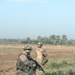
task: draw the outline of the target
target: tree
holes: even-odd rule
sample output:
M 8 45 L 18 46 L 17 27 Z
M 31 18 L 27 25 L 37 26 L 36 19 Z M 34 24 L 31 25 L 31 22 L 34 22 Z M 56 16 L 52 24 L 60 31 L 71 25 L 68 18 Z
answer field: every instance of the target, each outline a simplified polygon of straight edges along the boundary
M 41 36 L 38 36 L 37 39 L 38 42 L 40 42 L 42 38 Z
M 61 36 L 57 35 L 55 41 L 55 45 L 59 45 L 60 43 L 60 37 Z
M 55 42 L 55 35 L 54 34 L 50 36 L 49 38 L 50 40 L 49 39 L 50 44 L 54 44 Z
M 24 40 L 29 44 L 31 43 L 31 39 L 28 37 Z
M 62 46 L 64 43 L 64 46 L 67 42 L 67 36 L 64 34 L 63 33 L 60 43 Z
M 63 40 L 67 40 L 67 36 L 64 34 L 63 33 L 62 38 Z

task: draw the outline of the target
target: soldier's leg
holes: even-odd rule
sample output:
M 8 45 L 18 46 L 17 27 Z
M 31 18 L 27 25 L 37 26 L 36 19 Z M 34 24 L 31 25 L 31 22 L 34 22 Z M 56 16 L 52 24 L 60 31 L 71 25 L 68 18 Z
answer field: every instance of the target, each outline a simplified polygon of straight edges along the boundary
M 16 75 L 30 75 L 20 70 L 17 70 Z

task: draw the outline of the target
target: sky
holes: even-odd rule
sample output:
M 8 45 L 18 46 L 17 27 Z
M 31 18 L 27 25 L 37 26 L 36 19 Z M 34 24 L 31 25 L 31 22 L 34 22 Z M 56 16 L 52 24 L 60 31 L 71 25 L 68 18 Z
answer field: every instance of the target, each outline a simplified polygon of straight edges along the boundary
M 63 34 L 68 35 L 66 36 L 70 39 L 75 39 L 75 0 L 0 0 L 0 36 L 1 40 L 3 38 L 12 39 L 10 38 L 15 39 L 23 39 L 29 37 L 33 39 L 37 38 L 39 36 L 46 37 L 44 36 L 48 37 L 53 34 L 62 36 Z

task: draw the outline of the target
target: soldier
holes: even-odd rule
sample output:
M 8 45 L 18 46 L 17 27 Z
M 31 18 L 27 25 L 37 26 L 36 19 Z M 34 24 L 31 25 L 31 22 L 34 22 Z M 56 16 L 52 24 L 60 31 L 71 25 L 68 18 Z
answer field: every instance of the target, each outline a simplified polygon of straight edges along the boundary
M 48 59 L 45 57 L 47 57 L 47 53 L 46 50 L 45 50 L 41 47 L 43 46 L 42 43 L 38 43 L 37 48 L 35 54 L 36 54 L 37 62 L 39 62 L 40 65 L 43 66 L 48 62 Z
M 16 66 L 16 75 L 34 75 L 35 72 L 33 70 L 33 62 L 28 59 L 27 56 L 29 56 L 32 50 L 32 47 L 28 46 L 27 46 L 23 48 L 23 53 L 20 54 L 17 61 Z
M 40 67 L 44 68 L 44 66 L 48 61 L 49 60 L 45 57 L 47 57 L 47 53 L 46 50 L 43 49 L 42 47 L 43 47 L 42 43 L 38 43 L 37 46 L 36 52 L 35 52 L 37 60 L 37 62 L 42 66 Z M 37 69 L 36 71 L 36 75 L 39 75 L 38 72 L 40 73 L 41 73 L 41 71 L 39 72 Z

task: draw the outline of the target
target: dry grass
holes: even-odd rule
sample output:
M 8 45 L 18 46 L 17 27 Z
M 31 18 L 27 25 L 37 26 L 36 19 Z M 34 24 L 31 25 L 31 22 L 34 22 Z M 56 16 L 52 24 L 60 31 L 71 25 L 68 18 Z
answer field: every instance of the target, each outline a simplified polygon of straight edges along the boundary
M 24 45 L 20 44 L 16 45 L 0 45 L 0 73 L 13 71 L 14 73 L 15 71 L 15 66 L 18 55 L 22 52 L 22 49 Z M 59 62 L 60 61 L 66 58 L 66 59 L 68 58 L 72 59 L 70 58 L 74 59 L 75 57 L 75 47 L 73 46 L 65 46 L 57 45 L 59 46 L 49 45 L 44 45 L 43 48 L 47 51 L 48 55 L 48 59 L 51 60 L 55 60 Z M 37 46 L 35 45 L 31 45 L 33 48 L 32 54 L 31 52 L 32 57 L 35 57 L 35 50 Z M 72 60 L 73 62 L 75 61 L 73 60 Z

